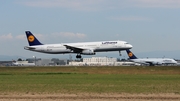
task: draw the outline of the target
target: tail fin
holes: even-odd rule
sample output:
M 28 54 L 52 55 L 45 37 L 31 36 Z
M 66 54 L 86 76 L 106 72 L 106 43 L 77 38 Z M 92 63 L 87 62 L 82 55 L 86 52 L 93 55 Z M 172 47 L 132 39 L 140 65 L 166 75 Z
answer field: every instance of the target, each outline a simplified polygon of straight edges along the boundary
M 126 50 L 127 53 L 130 59 L 137 59 L 137 58 L 130 50 Z
M 38 41 L 38 39 L 29 31 L 24 32 L 26 33 L 27 38 L 29 45 L 29 46 L 42 45 L 44 45 L 42 43 Z

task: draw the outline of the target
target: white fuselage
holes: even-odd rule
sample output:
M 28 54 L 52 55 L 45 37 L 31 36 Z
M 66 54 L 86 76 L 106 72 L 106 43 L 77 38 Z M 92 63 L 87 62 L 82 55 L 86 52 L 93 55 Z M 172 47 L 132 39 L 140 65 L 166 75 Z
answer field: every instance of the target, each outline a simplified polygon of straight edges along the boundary
M 165 58 L 145 58 L 141 59 L 130 59 L 131 61 L 142 64 L 151 64 L 156 65 L 169 64 L 177 64 L 177 61 L 173 60 L 175 59 Z
M 35 66 L 35 63 L 23 63 L 13 62 L 12 65 L 17 66 Z
M 39 52 L 53 54 L 57 54 L 74 53 L 78 53 L 80 52 L 75 50 L 81 49 L 84 51 L 81 53 L 82 54 L 84 54 L 83 52 L 92 52 L 91 51 L 95 52 L 99 52 L 114 51 L 119 51 L 127 49 L 131 49 L 132 47 L 133 46 L 128 43 L 124 41 L 103 41 L 101 42 L 88 42 L 74 43 L 70 43 L 54 44 L 37 45 L 35 46 L 27 46 L 23 47 L 27 50 L 29 50 Z M 86 55 L 93 55 L 91 54 L 85 54 Z M 73 47 L 67 48 L 67 47 L 71 46 Z M 87 50 L 89 51 L 86 51 Z

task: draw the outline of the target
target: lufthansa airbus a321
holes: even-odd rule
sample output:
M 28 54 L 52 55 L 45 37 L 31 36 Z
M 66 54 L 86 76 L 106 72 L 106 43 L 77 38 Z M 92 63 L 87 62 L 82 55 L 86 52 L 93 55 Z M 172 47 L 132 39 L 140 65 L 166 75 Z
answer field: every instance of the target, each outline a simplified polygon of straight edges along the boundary
M 115 51 L 119 51 L 119 54 L 121 54 L 120 51 L 130 49 L 132 48 L 132 45 L 124 41 L 107 41 L 91 42 L 87 42 L 69 43 L 51 44 L 42 44 L 30 31 L 26 31 L 27 41 L 28 39 L 29 46 L 25 46 L 24 49 L 37 52 L 53 54 L 60 54 L 73 53 L 77 54 L 76 58 L 81 58 L 81 55 L 95 55 L 97 51 L 98 52 L 102 52 Z

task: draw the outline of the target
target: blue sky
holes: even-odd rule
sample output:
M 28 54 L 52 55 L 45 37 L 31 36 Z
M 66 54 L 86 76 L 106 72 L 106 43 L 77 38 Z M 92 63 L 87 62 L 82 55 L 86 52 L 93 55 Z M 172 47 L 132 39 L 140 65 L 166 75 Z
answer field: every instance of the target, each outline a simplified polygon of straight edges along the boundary
M 133 45 L 132 51 L 135 53 L 161 51 L 180 51 L 179 39 L 180 37 L 180 0 L 0 0 L 0 10 L 1 14 L 0 19 L 0 55 L 6 55 L 10 56 L 14 55 L 18 56 L 31 57 L 35 55 L 38 57 L 52 57 L 57 56 L 60 58 L 65 56 L 65 57 L 69 58 L 68 55 L 48 55 L 40 53 L 31 52 L 23 49 L 23 47 L 28 45 L 24 31 L 29 30 L 35 34 L 38 39 L 43 43 L 57 43 L 74 42 L 93 41 L 116 40 L 123 40 L 128 42 Z M 112 52 L 108 53 L 97 53 L 97 56 L 111 56 L 118 55 L 118 52 Z M 125 56 L 127 55 L 123 53 Z

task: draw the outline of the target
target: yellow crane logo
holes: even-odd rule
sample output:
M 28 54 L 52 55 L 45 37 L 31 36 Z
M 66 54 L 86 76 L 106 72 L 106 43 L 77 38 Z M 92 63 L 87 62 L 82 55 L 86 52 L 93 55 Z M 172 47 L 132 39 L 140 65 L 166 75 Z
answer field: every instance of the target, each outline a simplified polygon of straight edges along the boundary
M 30 42 L 33 42 L 34 40 L 35 39 L 33 35 L 30 35 L 28 38 L 29 43 Z
M 131 52 L 127 55 L 130 57 L 134 56 L 133 55 L 133 53 Z

